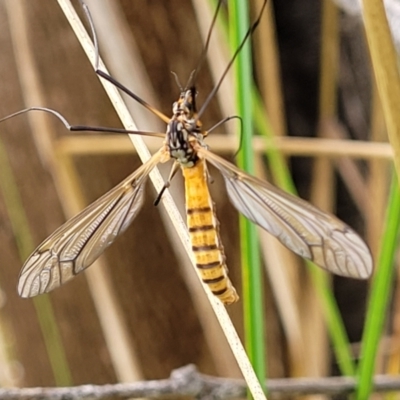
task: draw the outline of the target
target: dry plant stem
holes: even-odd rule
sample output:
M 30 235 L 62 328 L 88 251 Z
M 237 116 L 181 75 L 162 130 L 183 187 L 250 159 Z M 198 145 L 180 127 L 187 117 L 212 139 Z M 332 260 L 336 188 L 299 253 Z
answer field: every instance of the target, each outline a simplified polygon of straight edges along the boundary
M 305 353 L 307 353 L 307 349 L 304 344 L 303 333 L 301 327 L 298 296 L 293 288 L 294 284 L 289 268 L 282 268 L 286 266 L 294 267 L 298 261 L 295 256 L 271 235 L 260 228 L 258 231 L 263 259 L 265 260 L 268 279 L 271 283 L 271 290 L 279 312 L 279 316 L 287 343 L 287 349 L 289 361 L 288 365 L 291 377 L 303 376 L 306 374 L 304 366 Z M 284 364 L 283 359 L 281 364 Z
M 260 81 L 260 91 L 265 101 L 268 118 L 275 136 L 281 137 L 286 135 L 285 111 L 282 90 L 279 57 L 279 52 L 276 38 L 275 27 L 275 22 L 273 16 L 273 3 L 271 0 L 267 6 L 265 18 L 265 22 L 258 27 L 258 31 L 254 38 L 257 50 L 255 53 L 258 58 L 257 65 L 262 66 L 258 70 Z M 255 9 L 260 9 L 262 5 L 262 0 L 257 0 L 255 3 Z
M 368 41 L 374 72 L 381 101 L 390 143 L 393 147 L 395 156 L 394 161 L 397 174 L 400 177 L 400 113 L 398 112 L 400 105 L 400 80 L 397 61 L 397 55 L 392 40 L 385 13 L 384 4 L 381 0 L 363 0 L 363 13 L 367 39 Z M 380 23 L 383 21 L 387 23 Z
M 248 385 L 250 391 L 255 399 L 265 399 L 264 394 L 245 352 L 243 347 L 226 310 L 222 303 L 205 287 L 209 300 L 225 334 Z M 93 45 L 75 11 L 70 2 L 66 0 L 57 0 L 71 25 L 85 52 L 92 63 L 94 62 L 94 52 Z M 177 210 L 169 193 L 165 192 L 162 200 L 185 248 L 193 261 L 187 230 L 178 210 Z M 122 100 L 116 88 L 102 79 L 101 81 L 124 126 L 128 129 L 136 129 L 131 117 Z M 149 159 L 150 154 L 140 137 L 131 134 L 130 137 L 137 150 L 139 155 L 143 162 Z M 149 175 L 158 193 L 164 185 L 163 180 L 157 169 Z M 105 72 L 107 71 L 101 60 L 99 68 Z M 193 262 L 193 269 L 196 269 Z
M 375 259 L 379 248 L 381 233 L 382 232 L 386 206 L 387 202 L 387 194 L 389 190 L 390 172 L 391 164 L 382 160 L 370 160 L 370 171 L 367 183 L 369 187 L 369 191 L 368 198 L 370 199 L 369 204 L 370 209 L 367 215 L 367 222 L 366 226 L 368 242 L 373 255 Z M 384 118 L 376 85 L 374 83 L 372 93 L 371 116 L 371 133 L 370 135 L 372 143 L 379 141 L 383 141 L 387 140 Z M 393 303 L 397 305 L 400 303 Z
M 41 399 L 45 400 L 82 399 L 102 399 L 117 398 L 122 399 L 148 397 L 155 398 L 163 398 L 167 396 L 176 398 L 187 397 L 202 399 L 218 398 L 223 399 L 242 398 L 246 396 L 246 386 L 244 380 L 212 377 L 198 373 L 193 364 L 173 371 L 169 379 L 120 384 L 100 385 L 85 385 L 72 387 L 42 388 L 27 388 L 23 389 L 11 388 L 0 389 L 0 400 L 16 400 Z M 356 379 L 349 377 L 330 377 L 324 378 L 270 379 L 266 384 L 272 397 L 291 396 L 291 398 L 295 396 L 318 394 L 329 395 L 340 394 L 344 395 L 353 392 L 356 386 Z M 374 379 L 374 388 L 376 392 L 387 392 L 400 389 L 400 378 L 377 375 Z
M 308 350 L 304 343 L 303 332 L 301 328 L 301 318 L 299 310 L 299 303 L 298 294 L 294 288 L 298 289 L 298 283 L 299 279 L 294 279 L 292 271 L 293 267 L 298 261 L 295 255 L 286 248 L 274 237 L 263 229 L 258 230 L 262 253 L 265 263 L 268 279 L 271 283 L 271 288 L 277 307 L 279 311 L 279 315 L 287 342 L 289 360 L 290 376 L 305 376 L 304 360 Z M 256 157 L 256 169 L 258 178 L 266 179 L 265 170 L 260 157 Z
M 326 120 L 334 119 L 336 112 L 336 81 L 338 58 L 338 39 L 337 18 L 338 14 L 335 5 L 329 0 L 322 1 L 322 32 L 320 70 L 319 116 L 320 126 L 318 133 L 318 137 L 324 137 L 326 130 L 322 125 Z M 334 190 L 333 187 L 333 174 L 332 161 L 324 157 L 318 157 L 315 161 L 313 174 L 312 191 L 311 198 L 313 203 L 325 210 L 331 211 L 333 207 Z
M 338 49 L 338 14 L 335 5 L 329 0 L 323 0 L 322 5 L 322 13 L 320 71 L 319 116 L 320 122 L 335 115 L 336 111 L 336 84 Z M 314 376 L 325 376 L 328 372 L 328 349 L 327 326 L 322 313 L 321 304 L 316 300 L 318 296 L 310 273 L 305 283 L 308 287 L 304 290 L 303 305 L 308 311 L 302 319 L 304 336 L 307 340 L 305 344 L 311 351 L 310 358 L 309 375 Z M 324 157 L 317 157 L 314 161 L 311 189 L 311 203 L 326 211 L 332 212 L 335 195 L 334 174 L 332 159 Z M 319 129 L 317 136 L 322 137 L 325 130 Z M 321 274 L 321 271 L 317 270 L 313 274 Z M 325 277 L 325 282 L 329 279 Z
M 393 150 L 390 143 L 366 142 L 351 140 L 281 137 L 274 140 L 277 148 L 284 154 L 288 156 L 325 156 L 333 158 L 347 156 L 352 158 L 369 160 L 372 159 L 393 160 Z M 103 136 L 97 135 L 83 136 L 68 136 L 60 138 L 57 142 L 65 151 L 75 155 L 82 154 L 132 154 L 137 152 L 132 146 L 127 146 L 127 135 L 105 135 Z M 232 154 L 237 150 L 238 146 L 237 140 L 234 139 L 230 140 L 224 135 L 213 134 L 207 138 L 207 142 L 214 151 L 228 154 Z M 268 141 L 263 137 L 257 137 L 253 138 L 253 149 L 256 154 L 264 153 Z M 149 149 L 153 152 L 159 149 L 160 145 L 159 139 L 149 141 Z
M 336 167 L 342 178 L 353 200 L 364 217 L 367 217 L 369 211 L 371 206 L 371 201 L 368 195 L 368 188 L 366 182 L 354 160 L 351 158 L 345 156 L 335 161 Z M 344 140 L 348 139 L 348 133 L 343 126 L 334 119 L 324 120 L 323 127 L 326 137 L 339 140 Z
M 265 269 L 271 284 L 271 289 L 279 311 L 279 318 L 282 322 L 288 348 L 288 361 L 290 376 L 302 376 L 307 375 L 304 359 L 306 349 L 299 310 L 299 295 L 301 291 L 299 284 L 300 269 L 292 268 L 298 261 L 293 254 L 281 245 L 274 237 L 259 228 L 258 232 Z M 275 138 L 285 140 L 286 129 L 281 82 L 279 59 L 279 53 L 276 39 L 275 24 L 273 16 L 273 3 L 269 2 L 266 9 L 265 22 L 260 25 L 254 39 L 257 50 L 255 53 L 257 58 L 256 64 L 263 67 L 257 69 L 260 83 L 260 90 L 263 97 L 268 116 Z M 262 151 L 258 152 L 256 160 L 257 166 L 257 176 L 262 177 L 265 172 L 260 164 L 261 158 L 265 153 L 265 146 L 263 146 Z M 261 8 L 263 0 L 256 0 L 254 9 L 257 10 Z
M 158 99 L 151 87 L 151 83 L 144 66 L 134 38 L 121 9 L 121 5 L 113 0 L 105 0 L 101 2 L 97 0 L 86 0 L 96 26 L 100 28 L 96 32 L 106 62 L 114 77 L 135 93 L 139 94 L 154 107 L 158 108 Z M 217 371 L 221 376 L 237 376 L 239 372 L 237 366 L 234 362 L 232 354 L 216 319 L 212 314 L 211 307 L 206 298 L 203 288 L 198 284 L 197 273 L 187 266 L 189 260 L 187 254 L 181 245 L 176 232 L 171 224 L 164 207 L 159 207 L 160 213 L 164 227 L 168 233 L 168 239 L 179 262 L 179 266 L 186 285 L 189 289 L 195 310 L 200 322 Z M 165 128 L 165 124 L 141 105 L 132 101 L 127 101 L 127 105 L 135 120 L 136 124 L 147 131 L 162 132 Z M 182 212 L 184 208 L 184 198 L 183 187 L 173 186 L 170 190 L 175 199 L 179 199 L 178 207 Z M 142 137 L 148 147 L 150 142 L 153 146 L 151 152 L 155 152 L 160 146 L 161 142 L 159 138 Z M 115 137 L 103 135 L 103 139 L 108 137 L 110 149 L 114 147 Z M 133 150 L 133 146 L 129 142 L 126 134 L 125 149 Z M 170 165 L 160 165 L 161 172 L 170 170 Z M 88 151 L 87 146 L 81 149 Z M 98 147 L 94 142 L 93 146 Z M 202 3 L 204 7 L 207 3 Z M 207 21 L 207 25 L 211 22 Z

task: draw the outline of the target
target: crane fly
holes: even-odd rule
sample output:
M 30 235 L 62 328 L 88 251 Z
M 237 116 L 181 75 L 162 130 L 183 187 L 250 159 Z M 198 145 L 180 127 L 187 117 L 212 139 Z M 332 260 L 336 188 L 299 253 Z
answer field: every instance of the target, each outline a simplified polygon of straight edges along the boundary
M 96 68 L 97 74 L 113 83 L 162 119 L 168 123 L 162 147 L 144 164 L 115 187 L 59 228 L 37 248 L 25 263 L 19 277 L 18 291 L 21 297 L 32 297 L 52 290 L 68 281 L 91 265 L 102 253 L 132 222 L 142 207 L 144 196 L 144 187 L 150 172 L 158 164 L 172 159 L 174 163 L 171 179 L 179 166 L 183 174 L 185 183 L 187 224 L 196 265 L 203 281 L 225 305 L 238 301 L 238 295 L 228 276 L 215 208 L 209 192 L 207 162 L 217 168 L 223 176 L 229 198 L 238 211 L 274 236 L 285 246 L 302 257 L 335 274 L 360 279 L 368 278 L 372 272 L 372 259 L 369 249 L 359 235 L 343 222 L 332 215 L 322 211 L 305 201 L 281 190 L 267 182 L 250 175 L 208 150 L 204 140 L 208 132 L 202 128 L 200 117 L 206 106 L 217 91 L 223 79 L 246 40 L 253 32 L 258 24 L 266 4 L 265 0 L 258 18 L 250 28 L 231 60 L 222 77 L 209 95 L 199 112 L 196 107 L 196 89 L 194 82 L 198 69 L 192 75 L 191 84 L 182 89 L 178 100 L 173 104 L 172 117 L 168 118 L 105 73 Z M 104 131 L 130 133 L 126 130 L 98 127 L 72 126 L 56 111 L 39 107 L 33 107 L 4 118 L 0 121 L 29 110 L 42 110 L 56 115 L 71 131 L 82 130 Z M 89 11 L 84 5 L 92 30 L 96 47 L 96 39 Z M 202 62 L 208 45 L 209 36 L 200 59 Z M 214 23 L 221 1 L 219 1 L 209 33 Z

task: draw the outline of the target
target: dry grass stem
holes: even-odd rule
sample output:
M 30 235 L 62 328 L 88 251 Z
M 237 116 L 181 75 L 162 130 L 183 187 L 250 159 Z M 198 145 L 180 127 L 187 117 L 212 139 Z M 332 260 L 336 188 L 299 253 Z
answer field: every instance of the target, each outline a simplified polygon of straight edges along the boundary
M 265 396 L 245 352 L 243 347 L 224 306 L 207 288 L 205 288 L 210 302 L 230 345 L 251 392 L 255 399 L 264 399 Z M 92 64 L 94 63 L 94 51 L 92 43 L 70 2 L 66 0 L 58 0 L 59 4 L 71 25 L 75 33 Z M 193 260 L 186 227 L 177 208 L 174 204 L 173 200 L 169 193 L 165 193 L 163 197 L 163 203 L 167 210 L 173 224 L 187 252 Z M 117 90 L 114 86 L 102 80 L 101 81 L 124 126 L 128 129 L 136 129 L 132 119 Z M 132 141 L 136 148 L 139 155 L 143 162 L 149 159 L 150 153 L 144 144 L 142 139 L 136 135 L 130 135 Z M 164 182 L 158 170 L 153 170 L 150 176 L 157 192 L 162 189 Z M 107 72 L 103 63 L 101 61 L 99 67 L 105 72 Z
M 291 156 L 305 156 L 309 157 L 322 156 L 326 156 L 334 158 L 346 156 L 357 159 L 372 160 L 392 160 L 393 156 L 393 151 L 390 143 L 378 142 L 372 142 L 338 139 L 280 137 L 273 140 L 276 146 L 284 155 Z M 104 154 L 129 154 L 138 152 L 131 146 L 127 146 L 127 137 L 124 135 L 108 136 L 94 135 L 92 136 L 73 137 L 71 136 L 62 138 L 57 142 L 61 150 L 75 155 Z M 219 153 L 225 153 L 232 154 L 238 149 L 237 139 L 228 140 L 225 135 L 214 134 L 207 138 L 207 142 L 212 150 Z M 268 142 L 264 137 L 254 137 L 253 142 L 253 148 L 255 153 L 264 153 Z M 148 146 L 151 151 L 155 151 L 160 147 L 160 141 L 156 139 L 152 139 L 148 142 Z

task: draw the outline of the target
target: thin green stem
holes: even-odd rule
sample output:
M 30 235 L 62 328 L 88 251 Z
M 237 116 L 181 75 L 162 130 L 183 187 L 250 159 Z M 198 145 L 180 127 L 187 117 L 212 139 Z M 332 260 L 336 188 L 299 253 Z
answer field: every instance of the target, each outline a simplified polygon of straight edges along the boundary
M 240 222 L 242 261 L 243 295 L 246 345 L 247 351 L 261 385 L 264 385 L 266 374 L 264 335 L 264 318 L 261 265 L 256 227 L 242 216 Z M 252 116 L 252 70 L 250 41 L 247 42 L 238 56 L 235 67 L 236 95 L 237 109 L 243 120 L 243 129 L 242 148 L 238 158 L 239 165 L 248 172 L 252 173 L 254 169 L 254 154 L 252 148 L 252 135 L 253 129 Z M 247 1 L 235 0 L 230 3 L 230 30 L 231 46 L 233 50 L 237 49 L 249 27 L 249 13 Z
M 357 391 L 357 399 L 368 399 L 373 388 L 373 377 L 377 353 L 387 314 L 387 310 L 393 287 L 394 267 L 395 254 L 397 249 L 400 224 L 400 192 L 396 176 L 394 175 L 392 182 L 391 192 L 389 197 L 388 208 L 385 223 L 385 227 L 381 241 L 380 251 L 377 262 L 375 278 L 372 283 L 363 339 L 358 372 L 359 380 L 359 385 Z

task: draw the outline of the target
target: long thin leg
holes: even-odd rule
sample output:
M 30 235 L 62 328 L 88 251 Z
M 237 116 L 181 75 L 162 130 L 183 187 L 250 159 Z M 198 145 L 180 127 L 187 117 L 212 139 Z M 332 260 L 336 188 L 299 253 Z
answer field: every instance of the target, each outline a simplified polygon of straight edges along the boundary
M 149 104 L 112 77 L 103 71 L 99 70 L 99 53 L 97 37 L 94 27 L 93 20 L 91 16 L 90 11 L 88 7 L 83 0 L 80 0 L 80 2 L 90 27 L 93 39 L 93 43 L 95 50 L 95 73 L 99 76 L 111 83 L 142 105 L 166 123 L 170 122 L 170 118 Z
M 261 17 L 266 6 L 268 0 L 265 0 L 257 18 L 251 26 L 244 37 L 242 41 L 234 53 L 231 59 L 222 75 L 217 83 L 206 99 L 199 111 L 195 120 L 199 120 L 201 116 L 219 89 L 224 79 L 231 67 L 237 56 L 240 52 L 245 44 L 247 40 L 253 33 L 259 24 Z
M 73 132 L 74 131 L 104 132 L 119 134 L 136 134 L 146 136 L 150 136 L 164 138 L 166 133 L 149 132 L 145 131 L 127 130 L 123 128 L 104 127 L 98 126 L 75 125 L 71 125 L 62 114 L 52 109 L 43 107 L 31 107 L 19 111 L 0 119 L 0 123 L 7 120 L 30 111 L 41 111 L 49 113 L 53 115 L 59 119 L 69 131 Z
M 214 130 L 225 123 L 233 119 L 238 119 L 240 122 L 241 127 L 240 129 L 242 132 L 242 128 L 243 122 L 242 124 L 242 119 L 240 116 L 234 115 L 236 116 L 230 116 L 223 119 L 217 123 L 209 129 L 207 130 L 207 134 L 211 133 Z
M 167 181 L 164 184 L 156 199 L 155 198 L 154 205 L 157 206 L 158 206 L 159 203 L 165 190 L 169 188 L 170 186 L 171 181 L 175 175 L 178 170 L 180 166 L 180 165 L 176 160 L 173 165 L 169 176 Z
M 185 91 L 189 86 L 194 86 L 199 72 L 201 68 L 204 63 L 208 50 L 212 32 L 222 3 L 222 0 L 219 0 L 215 11 L 213 17 L 207 36 L 206 41 L 194 71 L 191 75 L 186 86 Z

